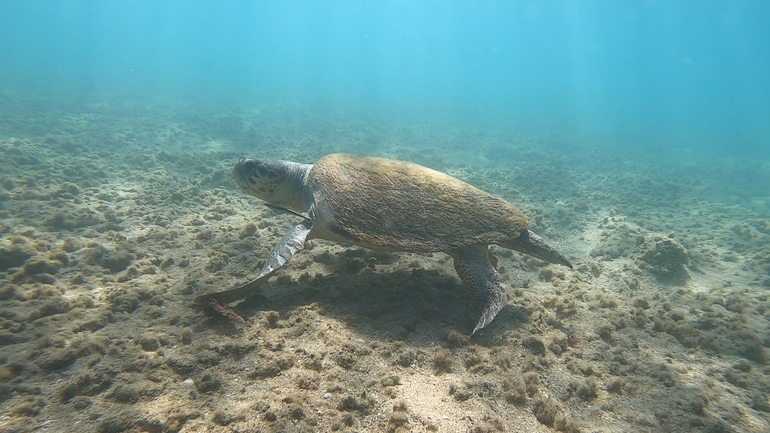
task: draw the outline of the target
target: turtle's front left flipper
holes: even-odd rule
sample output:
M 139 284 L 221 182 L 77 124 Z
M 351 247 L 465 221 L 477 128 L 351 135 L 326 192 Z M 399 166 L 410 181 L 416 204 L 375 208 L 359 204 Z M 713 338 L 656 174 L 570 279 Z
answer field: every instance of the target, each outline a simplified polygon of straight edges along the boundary
M 256 279 L 259 279 L 267 275 L 271 275 L 289 261 L 293 256 L 304 248 L 304 244 L 307 237 L 313 226 L 311 219 L 305 219 L 289 231 L 273 249 L 268 260 L 264 265 Z
M 198 305 L 210 305 L 210 300 L 212 299 L 217 301 L 222 304 L 226 304 L 244 299 L 261 291 L 261 287 L 274 273 L 269 273 L 233 289 L 202 295 L 195 297 L 193 302 Z
M 455 269 L 463 282 L 474 294 L 481 309 L 481 314 L 472 334 L 483 328 L 493 320 L 499 311 L 507 305 L 508 297 L 501 283 L 501 278 L 490 260 L 490 255 L 487 245 L 475 245 L 450 252 L 453 259 Z
M 246 298 L 259 292 L 263 284 L 297 253 L 304 248 L 304 243 L 308 235 L 312 228 L 312 220 L 306 219 L 291 229 L 272 250 L 268 259 L 255 279 L 247 283 L 232 289 L 199 296 L 194 299 L 194 303 L 200 305 L 208 305 L 210 299 L 214 299 L 220 303 L 225 304 Z

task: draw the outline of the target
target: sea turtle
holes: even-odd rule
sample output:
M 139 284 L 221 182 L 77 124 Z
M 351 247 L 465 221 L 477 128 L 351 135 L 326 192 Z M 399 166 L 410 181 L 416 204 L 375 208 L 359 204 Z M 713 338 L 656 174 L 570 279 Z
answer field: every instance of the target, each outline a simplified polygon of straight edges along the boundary
M 250 296 L 295 254 L 303 249 L 305 241 L 314 238 L 332 240 L 381 251 L 423 253 L 444 252 L 453 258 L 455 269 L 464 284 L 472 290 L 480 304 L 481 314 L 473 333 L 489 324 L 507 303 L 508 298 L 495 267 L 498 260 L 489 251 L 490 244 L 518 251 L 552 263 L 573 267 L 568 260 L 531 230 L 527 217 L 514 205 L 444 173 L 412 163 L 382 158 L 339 153 L 325 156 L 312 165 L 271 159 L 241 159 L 231 171 L 241 190 L 264 201 L 268 206 L 295 214 L 303 219 L 286 234 L 275 247 L 255 280 L 231 290 L 200 296 L 195 299 L 196 304 L 219 303 L 224 304 Z

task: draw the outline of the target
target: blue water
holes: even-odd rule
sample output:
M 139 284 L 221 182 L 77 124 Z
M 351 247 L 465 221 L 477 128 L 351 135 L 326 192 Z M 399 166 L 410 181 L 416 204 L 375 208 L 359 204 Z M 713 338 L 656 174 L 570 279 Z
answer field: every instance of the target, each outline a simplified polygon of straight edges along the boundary
M 395 113 L 425 122 L 440 117 L 497 128 L 558 130 L 612 145 L 658 149 L 678 146 L 708 153 L 750 156 L 769 153 L 770 126 L 770 1 L 343 1 L 98 1 L 7 1 L 0 4 L 0 84 L 42 89 L 53 87 L 72 89 L 81 94 L 116 91 L 142 95 L 192 95 L 203 98 L 291 101 L 352 112 Z

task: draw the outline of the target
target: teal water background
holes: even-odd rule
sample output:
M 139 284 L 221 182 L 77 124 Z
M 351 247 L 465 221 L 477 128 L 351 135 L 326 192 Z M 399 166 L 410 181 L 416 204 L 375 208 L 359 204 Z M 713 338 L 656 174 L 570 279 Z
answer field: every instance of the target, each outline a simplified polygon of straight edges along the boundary
M 655 150 L 681 147 L 705 154 L 766 157 L 770 151 L 770 5 L 767 1 L 196 1 L 30 1 L 0 3 L 0 84 L 43 91 L 61 87 L 84 97 L 97 92 L 124 92 L 137 97 L 178 96 L 238 101 L 290 101 L 355 113 L 395 114 L 424 122 L 440 118 L 482 127 L 558 131 L 617 147 Z

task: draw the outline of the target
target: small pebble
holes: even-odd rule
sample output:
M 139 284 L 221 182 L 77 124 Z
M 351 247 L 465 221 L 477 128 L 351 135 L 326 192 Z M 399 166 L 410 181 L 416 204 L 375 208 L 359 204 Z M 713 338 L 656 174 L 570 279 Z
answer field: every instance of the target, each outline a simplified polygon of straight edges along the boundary
M 184 385 L 188 387 L 192 387 L 195 386 L 193 379 L 189 378 L 183 382 Z
M 329 393 L 325 393 L 323 396 L 323 398 L 328 400 L 328 399 L 332 398 L 332 395 Z

